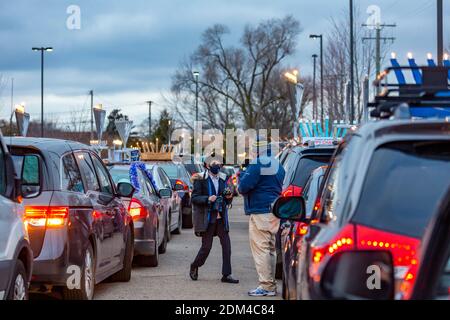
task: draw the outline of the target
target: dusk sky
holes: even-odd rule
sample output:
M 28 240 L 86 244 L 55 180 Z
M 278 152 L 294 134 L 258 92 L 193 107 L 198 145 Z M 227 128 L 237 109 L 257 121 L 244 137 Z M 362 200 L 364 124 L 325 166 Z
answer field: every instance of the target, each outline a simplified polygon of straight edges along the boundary
M 189 55 L 199 44 L 202 32 L 208 27 L 216 23 L 226 24 L 231 30 L 230 43 L 237 42 L 246 24 L 255 24 L 267 18 L 281 18 L 290 13 L 301 22 L 303 30 L 298 39 L 297 53 L 288 61 L 290 65 L 298 66 L 303 74 L 311 74 L 311 55 L 318 52 L 318 43 L 308 38 L 310 33 L 327 33 L 331 17 L 339 18 L 349 9 L 347 0 L 174 0 L 85 1 L 43 0 L 0 0 L 0 74 L 2 78 L 0 85 L 0 117 L 9 119 L 10 109 L 10 81 L 15 78 L 14 99 L 16 103 L 25 102 L 32 119 L 38 119 L 40 110 L 40 55 L 30 49 L 34 46 L 54 46 L 54 51 L 45 55 L 45 105 L 46 117 L 62 120 L 69 110 L 89 109 L 88 91 L 93 89 L 95 93 L 95 103 L 102 103 L 107 111 L 118 107 L 139 125 L 147 113 L 146 100 L 155 100 L 155 114 L 165 105 L 162 96 L 169 90 L 173 73 L 181 60 Z M 425 62 L 427 52 L 436 52 L 436 2 L 432 0 L 355 0 L 361 11 L 361 24 L 367 19 L 366 8 L 372 4 L 380 6 L 382 13 L 382 22 L 397 23 L 397 28 L 387 33 L 398 38 L 391 48 L 404 60 L 408 51 L 414 52 L 419 62 Z M 68 5 L 78 5 L 81 9 L 81 30 L 69 30 L 66 26 Z M 445 31 L 450 23 L 450 4 L 445 1 Z

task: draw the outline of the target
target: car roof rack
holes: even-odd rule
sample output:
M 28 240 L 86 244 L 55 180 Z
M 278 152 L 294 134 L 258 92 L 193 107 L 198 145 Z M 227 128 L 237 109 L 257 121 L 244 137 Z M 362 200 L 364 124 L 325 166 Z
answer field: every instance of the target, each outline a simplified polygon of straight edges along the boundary
M 410 118 L 414 115 L 413 108 L 421 108 L 422 114 L 426 117 L 427 113 L 430 117 L 437 114 L 436 110 L 433 111 L 429 109 L 439 108 L 444 111 L 447 107 L 450 116 L 450 88 L 448 83 L 450 67 L 438 66 L 439 67 L 419 66 L 409 66 L 407 67 L 391 67 L 382 72 L 374 82 L 374 86 L 382 89 L 380 94 L 375 97 L 373 101 L 368 103 L 367 107 L 372 109 L 370 113 L 371 117 L 380 119 L 395 118 Z M 399 75 L 404 78 L 403 73 L 406 70 L 412 72 L 417 83 L 407 83 L 404 81 L 393 83 L 388 81 L 388 77 L 393 71 L 399 80 Z M 417 78 L 420 79 L 418 84 Z

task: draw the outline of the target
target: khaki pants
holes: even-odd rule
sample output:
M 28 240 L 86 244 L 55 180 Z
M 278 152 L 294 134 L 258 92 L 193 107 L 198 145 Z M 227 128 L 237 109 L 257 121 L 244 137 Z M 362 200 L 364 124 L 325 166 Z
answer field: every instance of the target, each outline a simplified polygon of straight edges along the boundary
M 267 213 L 263 214 L 253 214 L 250 216 L 249 227 L 249 231 L 250 245 L 259 279 L 259 284 L 261 288 L 270 291 L 276 291 L 276 281 L 275 277 L 276 259 L 275 237 L 280 225 L 280 220 L 271 213 Z

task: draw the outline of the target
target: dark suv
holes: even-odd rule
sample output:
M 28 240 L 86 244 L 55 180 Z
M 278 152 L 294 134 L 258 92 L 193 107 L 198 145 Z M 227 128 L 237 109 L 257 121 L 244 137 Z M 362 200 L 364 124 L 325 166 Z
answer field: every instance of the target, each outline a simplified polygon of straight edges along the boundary
M 347 276 L 355 279 L 355 283 L 361 279 L 357 273 L 352 273 L 352 266 L 360 265 L 362 260 L 354 258 L 348 260 L 345 269 L 340 270 L 337 263 L 342 253 L 378 251 L 387 264 L 390 256 L 395 270 L 395 298 L 400 299 L 410 299 L 419 266 L 426 262 L 421 260 L 420 252 L 423 235 L 440 199 L 444 196 L 450 185 L 450 125 L 449 121 L 427 120 L 393 120 L 367 123 L 357 131 L 351 131 L 340 145 L 326 174 L 321 192 L 320 207 L 314 211 L 310 227 L 302 242 L 298 262 L 297 289 L 297 299 L 349 298 L 338 294 L 333 289 L 333 284 L 342 270 L 347 271 Z M 281 199 L 275 205 L 274 210 L 280 218 L 289 218 L 298 221 L 305 221 L 304 198 L 296 197 L 289 200 Z M 393 298 L 388 296 L 382 296 L 383 291 L 366 289 L 356 295 L 368 298 Z M 382 256 L 383 252 L 388 252 L 388 256 Z
M 22 180 L 22 191 L 25 208 L 24 220 L 27 227 L 34 256 L 34 266 L 31 280 L 32 288 L 47 291 L 55 287 L 62 288 L 63 296 L 68 299 L 92 299 L 94 294 L 94 285 L 111 276 L 113 280 L 129 282 L 133 255 L 133 222 L 120 197 L 126 194 L 120 195 L 101 159 L 88 146 L 75 142 L 51 139 L 29 138 L 7 138 L 7 142 L 14 161 L 14 165 Z

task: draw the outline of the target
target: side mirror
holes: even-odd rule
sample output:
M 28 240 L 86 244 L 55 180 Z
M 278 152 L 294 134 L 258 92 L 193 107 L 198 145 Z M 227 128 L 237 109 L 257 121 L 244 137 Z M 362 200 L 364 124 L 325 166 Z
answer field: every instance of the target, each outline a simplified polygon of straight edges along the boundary
M 173 187 L 173 191 L 184 191 L 184 186 L 181 184 L 179 184 L 175 183 Z
M 274 215 L 280 219 L 286 219 L 294 221 L 305 222 L 305 202 L 303 197 L 292 197 L 284 198 L 286 197 L 281 197 L 276 200 L 273 206 L 273 210 L 272 211 Z
M 135 189 L 131 183 L 125 182 L 121 182 L 117 184 L 117 189 L 119 197 L 130 198 L 134 195 Z
M 333 299 L 339 299 L 390 300 L 394 299 L 395 291 L 395 285 L 393 259 L 391 253 L 387 251 L 350 251 L 339 253 L 332 257 L 324 272 L 321 283 L 326 297 Z
M 159 194 L 160 197 L 163 198 L 170 198 L 172 196 L 172 192 L 171 190 L 167 188 L 162 188 L 164 189 L 160 189 Z

